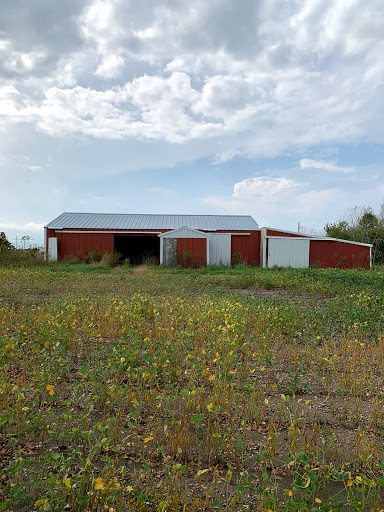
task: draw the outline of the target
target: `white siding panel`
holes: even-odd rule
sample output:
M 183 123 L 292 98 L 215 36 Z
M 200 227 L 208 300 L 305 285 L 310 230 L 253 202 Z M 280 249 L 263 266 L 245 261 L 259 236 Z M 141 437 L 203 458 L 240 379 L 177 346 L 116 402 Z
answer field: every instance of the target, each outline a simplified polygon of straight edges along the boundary
M 209 240 L 210 261 L 209 264 L 214 265 L 230 265 L 231 261 L 231 234 L 211 234 Z
M 162 238 L 209 238 L 210 235 L 204 233 L 200 233 L 194 230 L 184 227 L 183 228 L 175 230 L 173 230 L 168 233 L 166 233 L 162 234 Z
M 49 237 L 48 240 L 48 256 L 50 261 L 57 261 L 58 259 L 58 239 L 55 237 Z
M 310 239 L 300 238 L 286 237 L 288 238 L 267 238 L 268 242 L 268 267 L 279 266 L 279 267 L 308 268 L 309 266 L 309 251 Z

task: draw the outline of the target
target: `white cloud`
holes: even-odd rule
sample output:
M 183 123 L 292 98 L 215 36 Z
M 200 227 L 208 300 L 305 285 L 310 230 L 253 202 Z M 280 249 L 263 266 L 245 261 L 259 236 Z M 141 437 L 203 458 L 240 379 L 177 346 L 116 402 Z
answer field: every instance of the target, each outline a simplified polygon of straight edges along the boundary
M 109 1 L 97 0 L 90 3 L 79 18 L 79 27 L 85 39 L 96 42 L 101 47 L 105 46 L 106 40 L 112 38 L 114 33 L 113 28 L 118 32 L 118 25 L 114 23 L 114 7 L 113 2 Z
M 11 71 L 19 73 L 29 72 L 35 68 L 38 64 L 44 61 L 46 57 L 44 52 L 39 52 L 33 51 L 31 52 L 13 52 L 8 54 L 7 58 L 4 63 L 4 67 Z
M 6 40 L 0 40 L 0 51 L 4 51 L 8 49 L 9 48 L 10 42 Z
M 282 176 L 278 177 L 262 176 L 258 177 L 248 178 L 234 184 L 232 196 L 205 196 L 204 203 L 226 213 L 239 214 L 251 214 L 260 225 L 273 226 L 288 229 L 295 230 L 299 221 L 310 229 L 322 229 L 325 223 L 333 219 L 341 204 L 348 204 L 348 194 L 338 187 L 317 186 L 313 183 L 299 181 Z
M 46 60 L 46 52 L 41 50 L 23 51 L 17 51 L 9 40 L 0 40 L 0 60 L 2 63 L 2 67 L 9 72 L 20 74 L 28 73 L 32 71 L 40 64 Z
M 361 130 L 361 126 L 354 123 L 345 124 L 345 119 L 354 111 L 350 101 L 343 106 L 339 103 L 332 114 L 332 104 L 327 100 L 326 112 L 332 119 L 321 119 L 324 109 L 318 106 L 323 100 L 313 101 L 308 92 L 310 85 L 305 83 L 305 77 L 301 77 L 302 84 L 299 92 L 296 91 L 292 75 L 282 77 L 272 97 L 266 80 L 256 76 L 245 79 L 238 77 L 208 77 L 202 90 L 192 87 L 190 76 L 185 73 L 175 72 L 168 77 L 144 75 L 120 86 L 99 90 L 77 86 L 72 88 L 50 87 L 45 92 L 45 100 L 28 98 L 14 87 L 8 88 L 0 99 L 4 106 L 1 115 L 4 122 L 28 122 L 47 133 L 64 135 L 80 133 L 91 137 L 112 139 L 135 138 L 158 139 L 176 143 L 209 137 L 232 136 L 230 151 L 236 151 L 257 155 L 283 151 L 293 144 L 307 146 L 323 141 L 354 140 Z M 304 109 L 312 112 L 311 116 L 305 118 Z M 310 117 L 318 117 L 318 122 L 314 125 Z
M 366 181 L 357 178 L 346 182 L 346 178 L 342 175 L 333 179 L 331 185 L 325 180 L 314 179 L 311 175 L 306 175 L 307 181 L 303 182 L 298 178 L 290 178 L 286 176 L 300 176 L 300 170 L 296 168 L 276 171 L 281 176 L 266 176 L 247 178 L 234 184 L 232 195 L 208 195 L 203 199 L 206 205 L 215 208 L 219 211 L 232 214 L 252 214 L 260 225 L 273 226 L 291 230 L 295 230 L 298 222 L 310 229 L 321 230 L 327 222 L 333 222 L 344 216 L 346 211 L 355 205 L 369 205 L 377 212 L 384 200 L 384 186 L 382 175 L 377 173 L 378 166 L 368 166 L 360 169 L 361 175 L 368 176 Z
M 152 187 L 144 189 L 148 192 L 156 194 L 166 195 L 170 195 L 175 193 L 175 191 L 173 189 L 161 186 L 154 186 Z
M 62 136 L 79 134 L 92 138 L 166 141 L 173 143 L 225 139 L 229 146 L 221 155 L 241 154 L 265 156 L 321 144 L 355 143 L 362 139 L 378 143 L 384 143 L 380 102 L 384 73 L 381 61 L 384 6 L 379 0 L 373 0 L 369 7 L 361 0 L 333 3 L 308 0 L 298 3 L 281 0 L 263 0 L 236 5 L 229 0 L 184 2 L 180 0 L 162 3 L 127 0 L 90 0 L 78 15 L 65 15 L 66 28 L 70 22 L 80 38 L 67 53 L 57 44 L 57 60 L 52 57 L 55 47 L 47 41 L 31 48 L 16 49 L 12 33 L 4 35 L 0 49 L 9 56 L 15 51 L 14 64 L 5 66 L 7 73 L 13 74 L 12 84 L 19 97 L 9 95 L 0 112 L 1 125 L 25 122 L 47 134 Z M 34 75 L 27 78 L 20 77 L 26 71 Z M 36 73 L 46 65 L 45 73 Z M 102 86 L 93 80 L 103 79 Z
M 220 153 L 216 153 L 213 158 L 212 160 L 212 164 L 215 165 L 229 162 L 230 161 L 237 156 L 242 154 L 241 152 L 234 149 L 231 149 Z
M 303 184 L 284 177 L 275 178 L 271 178 L 265 176 L 248 178 L 234 185 L 233 198 L 243 199 L 262 198 L 264 200 L 270 202 L 275 202 L 280 200 L 287 192 L 291 192 L 295 189 L 301 188 Z
M 16 109 L 16 104 L 17 106 L 16 100 L 17 96 L 21 96 L 18 90 L 12 85 L 6 85 L 0 89 L 0 116 L 6 119 L 8 115 L 11 117 L 14 113 Z
M 32 222 L 22 223 L 4 223 L 0 222 L 0 229 L 5 230 L 13 230 L 31 232 L 29 231 L 37 232 L 41 232 L 44 228 L 44 223 L 39 224 L 39 223 Z
M 222 119 L 234 112 L 244 109 L 255 101 L 259 100 L 262 93 L 252 88 L 250 82 L 242 77 L 230 76 L 223 76 L 217 75 L 208 79 L 205 84 L 201 95 L 198 102 L 194 106 L 194 111 L 202 114 L 206 116 L 211 116 Z
M 58 87 L 49 88 L 45 93 L 45 98 L 41 101 L 28 101 L 13 87 L 6 87 L 0 90 L 0 105 L 4 122 L 17 122 L 34 123 L 39 130 L 51 135 L 82 134 L 97 138 L 113 139 L 136 138 L 157 139 L 177 143 L 192 139 L 212 136 L 222 131 L 222 124 L 196 120 L 185 111 L 194 104 L 199 95 L 191 86 L 189 76 L 183 73 L 175 72 L 168 79 L 157 76 L 143 76 L 128 83 L 123 87 L 117 87 L 103 91 L 81 87 L 63 89 Z
M 102 77 L 106 79 L 116 78 L 122 73 L 124 65 L 124 59 L 120 56 L 112 54 L 108 54 L 103 57 L 102 62 L 96 70 L 95 74 Z
M 305 169 L 305 168 L 318 169 L 322 169 L 328 171 L 342 172 L 345 173 L 351 172 L 355 169 L 348 167 L 343 167 L 337 166 L 332 163 L 327 162 L 323 161 L 319 161 L 310 159 L 301 159 L 300 162 L 300 168 Z

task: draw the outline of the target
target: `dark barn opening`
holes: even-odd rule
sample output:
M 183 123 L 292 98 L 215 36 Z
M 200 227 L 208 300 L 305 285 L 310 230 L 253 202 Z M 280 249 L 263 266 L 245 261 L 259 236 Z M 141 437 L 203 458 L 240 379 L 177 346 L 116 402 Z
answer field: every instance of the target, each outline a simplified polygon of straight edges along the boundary
M 152 258 L 158 262 L 160 257 L 160 241 L 157 235 L 146 236 L 146 235 L 139 236 L 127 235 L 115 235 L 114 240 L 114 250 L 122 255 L 121 259 L 124 260 L 129 259 L 130 263 L 135 265 L 143 263 L 144 260 Z

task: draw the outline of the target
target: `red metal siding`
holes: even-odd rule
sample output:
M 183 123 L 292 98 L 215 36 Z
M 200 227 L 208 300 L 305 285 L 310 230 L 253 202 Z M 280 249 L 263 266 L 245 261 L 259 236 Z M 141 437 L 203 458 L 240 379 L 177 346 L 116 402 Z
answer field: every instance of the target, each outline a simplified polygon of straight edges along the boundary
M 350 268 L 370 268 L 370 247 L 337 241 L 327 240 L 311 240 L 310 245 L 309 265 L 312 266 L 326 268 L 341 268 L 345 269 Z
M 182 265 L 191 266 L 207 266 L 207 238 L 178 238 L 177 241 L 177 263 Z
M 308 238 L 308 235 L 301 234 L 297 233 L 290 233 L 283 231 L 274 230 L 270 229 L 267 229 L 267 236 L 272 236 L 291 237 L 297 237 Z
M 233 260 L 237 260 L 239 256 L 245 261 L 247 265 L 254 266 L 260 266 L 260 231 L 250 231 L 250 235 L 233 235 L 231 238 L 231 257 Z M 230 231 L 228 232 L 234 233 L 234 231 Z
M 47 252 L 48 250 L 48 238 L 55 237 L 57 236 L 54 230 L 46 228 L 46 238 L 45 245 Z
M 96 250 L 103 252 L 112 252 L 114 249 L 114 237 L 113 233 L 78 233 L 73 233 L 57 232 L 56 235 L 58 239 L 58 252 L 60 261 L 81 255 L 85 255 L 91 251 Z
M 60 260 L 76 257 L 80 254 L 86 254 L 92 250 L 96 250 L 112 252 L 114 249 L 114 232 L 107 230 L 101 233 L 94 233 L 92 229 L 70 229 L 71 233 L 63 231 L 56 231 L 47 229 L 47 237 L 54 236 L 58 237 L 58 255 Z M 260 231 L 247 231 L 248 235 L 241 235 L 242 231 L 224 230 L 220 230 L 221 233 L 240 233 L 231 237 L 231 256 L 240 252 L 242 257 L 248 265 L 256 266 L 260 266 Z M 206 239 L 178 239 L 178 258 L 184 249 L 190 249 L 192 253 L 202 258 L 203 264 L 207 265 L 206 256 Z M 159 229 L 157 230 L 145 230 L 148 235 L 171 231 L 166 229 Z M 135 236 L 141 235 L 128 230 L 121 230 L 118 235 L 131 234 Z
M 115 233 L 108 230 L 101 233 L 94 233 L 92 229 L 73 229 L 67 230 L 71 232 L 49 230 L 46 230 L 52 234 L 46 236 L 54 236 L 58 238 L 58 260 L 64 260 L 86 254 L 93 250 L 98 250 L 102 252 L 113 252 L 114 248 L 114 237 Z M 126 230 L 122 230 L 118 233 L 124 236 L 125 232 L 128 236 L 131 232 L 133 236 L 140 236 L 139 234 Z M 155 237 L 159 231 L 163 232 L 168 230 L 148 230 L 148 234 L 154 233 Z M 96 231 L 105 231 L 99 229 Z M 80 231 L 76 233 L 72 231 Z

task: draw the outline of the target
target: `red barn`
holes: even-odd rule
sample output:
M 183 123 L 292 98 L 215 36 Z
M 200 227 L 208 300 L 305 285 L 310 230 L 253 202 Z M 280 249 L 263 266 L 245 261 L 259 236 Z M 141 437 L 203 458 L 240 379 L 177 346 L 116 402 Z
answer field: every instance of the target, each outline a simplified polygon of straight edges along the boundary
M 219 215 L 165 215 L 131 214 L 77 213 L 63 213 L 45 226 L 45 248 L 52 260 L 69 260 L 73 258 L 84 256 L 93 251 L 121 253 L 124 259 L 129 259 L 132 264 L 140 263 L 148 257 L 155 257 L 160 263 L 169 265 L 191 261 L 197 265 L 206 265 L 219 264 L 230 265 L 232 260 L 243 261 L 249 265 L 260 266 L 260 228 L 251 216 Z
M 223 264 L 244 263 L 248 265 L 270 267 L 274 266 L 300 268 L 314 267 L 353 268 L 370 268 L 372 245 L 323 237 L 319 237 L 267 227 L 261 229 L 251 216 L 221 215 L 160 215 L 138 214 L 64 213 L 45 226 L 45 246 L 51 260 L 68 260 L 85 256 L 92 251 L 109 252 L 117 252 L 132 263 L 137 264 L 148 258 L 155 258 L 160 264 L 196 266 Z
M 283 267 L 304 268 L 311 267 L 334 268 L 362 268 L 371 269 L 371 261 L 372 245 L 361 243 L 325 237 L 315 237 L 308 235 L 271 228 L 265 227 L 261 229 L 261 254 L 262 266 L 267 267 L 279 266 Z

